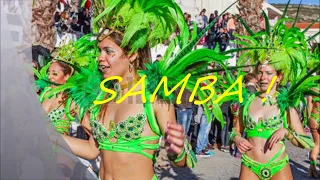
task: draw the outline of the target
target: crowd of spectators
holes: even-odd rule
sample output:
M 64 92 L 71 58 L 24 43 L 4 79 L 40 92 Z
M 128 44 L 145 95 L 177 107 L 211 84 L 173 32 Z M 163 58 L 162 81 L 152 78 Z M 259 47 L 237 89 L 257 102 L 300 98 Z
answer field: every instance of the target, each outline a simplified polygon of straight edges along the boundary
M 219 48 L 219 51 L 222 52 L 226 50 L 229 45 L 230 47 L 230 42 L 235 39 L 234 38 L 233 33 L 234 33 L 236 29 L 235 20 L 235 15 L 228 13 L 223 14 L 223 16 L 219 18 L 218 19 L 219 15 L 217 10 L 213 13 L 210 14 L 209 19 L 206 15 L 206 9 L 203 9 L 200 13 L 195 16 L 195 21 L 191 21 L 191 14 L 185 13 L 184 14 L 185 20 L 189 27 L 190 32 L 194 31 L 193 30 L 194 24 L 195 22 L 197 29 L 197 33 L 199 33 L 207 26 L 213 21 L 215 21 L 214 25 L 210 28 L 207 34 L 200 40 L 198 45 L 202 45 L 207 47 L 211 49 L 215 49 L 218 44 Z
M 229 134 L 238 117 L 239 104 L 235 104 L 231 102 L 225 102 L 220 107 L 222 111 L 224 120 L 226 123 L 223 129 L 221 125 L 216 119 L 213 122 L 208 120 L 204 113 L 203 105 L 198 106 L 191 103 L 185 102 L 187 104 L 176 105 L 177 122 L 183 125 L 187 134 L 193 145 L 197 156 L 202 157 L 208 157 L 214 155 L 214 148 L 223 151 L 221 152 L 229 153 L 236 157 L 241 157 L 241 155 L 233 145 L 229 141 Z M 234 39 L 235 41 L 234 33 L 236 30 L 236 18 L 235 14 L 225 13 L 220 18 L 217 10 L 213 13 L 210 14 L 209 19 L 206 15 L 206 9 L 203 9 L 200 13 L 196 15 L 193 22 L 191 14 L 184 13 L 185 20 L 189 28 L 190 33 L 192 33 L 195 26 L 197 28 L 197 32 L 198 34 L 207 26 L 214 21 L 214 25 L 209 30 L 205 36 L 199 41 L 198 45 L 220 52 L 235 48 Z M 245 78 L 245 87 L 251 92 L 256 92 L 258 89 L 257 80 L 255 74 L 249 73 Z M 227 65 L 231 66 L 235 66 L 236 58 L 234 54 L 233 63 L 227 62 Z M 214 68 L 214 64 L 212 64 L 209 68 Z M 220 75 L 224 76 L 224 72 L 220 72 Z M 184 96 L 188 96 L 188 93 L 184 93 Z M 237 71 L 234 71 L 234 75 L 236 75 Z M 187 99 L 190 97 L 185 97 L 183 98 Z
M 58 3 L 54 19 L 55 19 L 55 25 L 57 32 L 57 41 L 56 46 L 60 46 L 59 45 L 62 39 L 68 39 L 74 41 L 82 36 L 91 32 L 91 25 L 90 27 L 92 14 L 91 13 L 91 7 L 90 1 L 87 1 L 85 7 L 79 8 L 79 5 L 75 4 L 72 4 L 70 1 L 66 0 L 60 0 L 60 2 Z

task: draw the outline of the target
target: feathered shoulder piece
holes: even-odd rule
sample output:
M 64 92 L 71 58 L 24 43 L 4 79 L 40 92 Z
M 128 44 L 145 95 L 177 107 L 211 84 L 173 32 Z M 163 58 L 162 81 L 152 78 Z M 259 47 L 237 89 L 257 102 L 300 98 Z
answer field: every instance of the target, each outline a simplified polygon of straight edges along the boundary
M 172 0 L 102 0 L 100 1 L 94 1 L 94 15 L 93 28 L 95 33 L 101 32 L 99 40 L 104 39 L 111 32 L 115 31 L 123 35 L 121 47 L 127 47 L 130 49 L 130 53 L 137 52 L 140 48 L 144 48 L 148 44 L 151 48 L 163 41 L 168 39 L 172 33 L 176 30 L 176 27 L 183 28 L 187 25 L 184 20 L 182 12 L 178 5 Z

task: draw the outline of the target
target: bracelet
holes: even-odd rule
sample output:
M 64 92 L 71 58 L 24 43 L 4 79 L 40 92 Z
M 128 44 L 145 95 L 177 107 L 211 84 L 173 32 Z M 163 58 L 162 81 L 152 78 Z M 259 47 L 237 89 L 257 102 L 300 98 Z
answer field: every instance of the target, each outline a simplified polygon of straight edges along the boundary
M 186 151 L 185 144 L 186 146 L 187 139 L 184 144 L 184 147 L 182 151 L 179 155 L 172 155 L 168 154 L 168 157 L 170 161 L 175 162 L 175 163 L 180 161 L 185 157 Z
M 185 156 L 186 152 L 185 148 L 182 149 L 184 150 L 180 153 L 179 157 L 178 155 L 174 161 L 176 163 L 181 161 Z
M 168 157 L 170 160 L 171 161 L 175 163 L 179 162 L 185 158 L 186 158 L 186 166 L 190 168 L 194 168 L 195 167 L 197 163 L 197 159 L 195 154 L 192 150 L 192 148 L 191 143 L 190 145 L 187 139 L 186 139 L 184 143 L 184 147 L 182 152 L 178 155 L 169 155 L 168 153 Z
M 286 129 L 288 130 L 288 135 L 285 136 L 287 140 L 292 141 L 294 139 L 294 135 L 293 135 L 291 130 L 290 129 Z M 289 137 L 291 133 L 292 137 L 290 139 Z
M 236 132 L 235 128 L 232 128 L 232 130 L 230 134 L 230 140 L 233 141 L 236 136 L 241 136 Z
M 313 165 L 317 165 L 317 161 L 310 160 L 310 164 Z

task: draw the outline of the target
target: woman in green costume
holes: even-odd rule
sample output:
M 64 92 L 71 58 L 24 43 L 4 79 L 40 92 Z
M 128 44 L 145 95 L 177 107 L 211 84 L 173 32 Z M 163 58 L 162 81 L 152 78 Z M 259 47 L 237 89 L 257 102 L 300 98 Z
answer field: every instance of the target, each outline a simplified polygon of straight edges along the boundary
M 292 179 L 288 156 L 285 151 L 285 147 L 283 141 L 286 136 L 291 142 L 291 143 L 297 146 L 303 146 L 296 138 L 295 134 L 304 135 L 304 131 L 297 113 L 294 108 L 281 112 L 281 111 L 277 103 L 278 94 L 277 89 L 281 81 L 282 77 L 281 71 L 277 71 L 272 65 L 266 63 L 258 66 L 257 72 L 261 91 L 257 94 L 250 97 L 249 100 L 242 109 L 240 113 L 239 119 L 236 124 L 236 128 L 232 131 L 232 138 L 241 153 L 244 153 L 242 157 L 242 164 L 241 168 L 240 179 Z M 272 81 L 275 76 L 278 76 L 268 95 L 266 92 Z M 241 137 L 241 135 L 244 130 L 247 134 L 246 139 Z M 261 102 L 264 98 L 268 99 L 264 102 Z
M 320 116 L 319 118 L 320 110 L 320 102 L 314 101 L 316 102 L 313 102 L 311 110 L 311 116 L 309 120 L 309 126 L 315 145 L 311 151 L 309 156 L 310 162 L 309 175 L 316 178 L 316 177 L 320 176 L 319 175 L 317 171 L 317 164 L 320 148 Z
M 320 148 L 320 106 L 319 97 L 313 96 L 314 97 L 310 96 L 307 99 L 309 109 L 308 113 L 309 117 L 308 125 L 310 129 L 315 145 L 311 151 L 309 155 L 310 163 L 309 171 L 309 175 L 316 178 L 319 177 L 319 173 L 317 171 L 317 165 Z M 313 48 L 313 52 L 310 57 L 310 59 L 308 62 L 309 68 L 313 68 L 318 64 L 320 63 L 320 47 L 319 46 Z M 319 83 L 320 83 L 318 80 L 318 86 L 313 89 L 316 93 L 320 91 Z M 320 72 L 318 72 L 319 76 Z
M 171 162 L 178 167 L 195 167 L 196 157 L 186 139 L 183 127 L 176 123 L 173 101 L 176 101 L 173 93 L 167 94 L 163 86 L 157 88 L 164 76 L 168 78 L 167 89 L 172 91 L 180 85 L 176 85 L 186 77 L 190 78 L 184 87 L 190 91 L 197 87 L 197 80 L 208 74 L 206 67 L 211 63 L 215 62 L 225 67 L 223 62 L 229 58 L 207 49 L 192 50 L 201 38 L 215 22 L 213 22 L 197 35 L 196 27 L 190 42 L 190 35 L 181 10 L 173 0 L 132 0 L 126 1 L 118 0 L 94 1 L 95 12 L 94 31 L 99 32 L 98 37 L 100 54 L 97 60 L 99 69 L 104 78 L 119 76 L 122 80 L 115 80 L 105 84 L 111 94 L 107 94 L 100 89 L 99 83 L 93 81 L 99 80 L 98 76 L 94 77 L 89 73 L 73 83 L 75 85 L 70 94 L 75 100 L 83 112 L 90 112 L 83 120 L 89 124 L 92 135 L 88 141 L 76 139 L 67 136 L 52 140 L 61 145 L 64 139 L 76 155 L 88 159 L 95 159 L 100 153 L 102 158 L 100 169 L 100 179 L 112 179 L 157 179 L 154 173 L 153 165 L 155 158 L 155 152 L 158 148 L 160 136 L 164 136 L 166 149 Z M 180 31 L 180 35 L 172 40 L 162 60 L 156 63 L 151 63 L 150 48 L 168 39 L 175 30 L 178 24 Z M 208 98 L 208 92 L 201 89 L 196 89 L 195 94 L 201 102 L 206 99 L 210 101 L 204 105 L 206 114 L 211 119 L 212 113 L 219 121 L 223 121 L 222 113 L 218 105 L 212 102 L 218 97 Z M 136 92 L 141 92 L 146 94 L 145 103 L 143 96 L 139 95 L 128 97 L 120 103 L 110 102 L 100 105 L 93 105 L 94 100 L 101 101 L 113 96 L 114 101 L 118 100 L 125 94 L 131 91 L 131 87 Z M 150 95 L 158 90 L 155 101 L 151 103 Z M 212 106 L 211 112 L 208 105 Z
M 71 42 L 60 47 L 57 51 L 56 57 L 39 71 L 34 68 L 34 72 L 38 79 L 36 81 L 36 86 L 42 91 L 39 97 L 39 100 L 42 104 L 47 114 L 58 133 L 65 135 L 69 135 L 71 124 L 75 119 L 76 115 L 79 117 L 79 112 L 78 107 L 69 94 L 69 88 L 65 88 L 69 81 L 73 79 L 78 74 L 77 70 L 79 70 L 83 67 L 89 68 L 96 56 L 94 52 L 97 51 L 96 45 L 96 41 L 92 39 L 92 35 L 88 35 L 84 36 L 75 42 Z M 57 159 L 64 173 L 66 178 L 70 178 L 72 174 L 72 170 L 75 165 L 73 158 L 66 158 L 69 156 L 62 155 L 66 152 L 60 152 L 55 144 L 53 147 L 56 154 L 57 152 Z M 88 167 L 88 169 L 93 175 L 93 171 L 90 163 L 86 160 L 80 159 L 83 164 Z
M 50 63 L 48 70 L 48 79 L 51 84 L 50 86 L 45 87 L 43 91 L 40 95 L 39 99 L 43 106 L 46 112 L 58 131 L 62 134 L 69 134 L 69 130 L 71 123 L 72 119 L 66 116 L 66 113 L 71 113 L 66 111 L 66 104 L 68 97 L 67 92 L 61 92 L 56 94 L 52 97 L 48 98 L 45 97 L 49 92 L 57 87 L 66 83 L 66 82 L 71 76 L 73 72 L 73 68 L 64 62 L 55 60 Z M 68 107 L 72 104 L 68 103 Z
M 34 72 L 37 78 L 36 82 L 36 86 L 42 91 L 39 97 L 39 99 L 53 124 L 56 128 L 59 133 L 67 135 L 69 134 L 69 130 L 71 123 L 75 118 L 76 113 L 79 113 L 77 107 L 78 107 L 74 102 L 69 93 L 70 88 L 64 88 L 68 84 L 67 82 L 73 79 L 78 73 L 77 71 L 82 68 L 89 68 L 89 65 L 94 61 L 97 56 L 95 52 L 97 51 L 96 40 L 92 40 L 93 35 L 87 34 L 89 35 L 84 36 L 75 42 L 71 42 L 63 45 L 57 49 L 57 53 L 51 62 L 50 62 L 40 70 L 38 71 L 34 68 Z
M 84 124 L 89 124 L 89 129 L 93 133 L 88 140 L 83 140 L 77 139 L 67 136 L 62 136 L 75 155 L 88 159 L 95 159 L 99 154 L 102 157 L 99 176 L 102 180 L 111 179 L 149 179 L 157 179 L 154 173 L 153 164 L 155 157 L 155 151 L 158 149 L 160 136 L 165 135 L 166 141 L 166 149 L 173 163 L 177 166 L 182 167 L 186 166 L 187 158 L 190 154 L 191 149 L 186 142 L 183 127 L 176 122 L 173 104 L 165 103 L 158 98 L 153 103 L 149 103 L 150 98 L 147 92 L 147 102 L 144 104 L 140 95 L 127 98 L 121 103 L 110 102 L 102 105 L 93 106 L 86 109 L 91 113 L 83 118 Z M 95 31 L 99 31 L 98 38 L 98 45 L 100 54 L 97 60 L 99 69 L 105 79 L 114 76 L 120 76 L 122 81 L 112 81 L 111 88 L 117 92 L 117 99 L 130 90 L 140 79 L 138 71 L 146 69 L 145 64 L 151 58 L 150 48 L 167 39 L 174 32 L 177 22 L 181 27 L 183 20 L 182 13 L 177 4 L 170 0 L 162 1 L 108 1 L 95 1 L 95 12 L 97 16 L 94 21 Z M 100 100 L 105 99 L 109 96 L 102 90 L 95 99 Z M 141 84 L 135 88 L 135 91 L 141 91 L 143 86 Z M 83 101 L 80 101 L 79 106 L 84 108 Z M 74 91 L 75 94 L 79 93 L 81 89 Z M 190 166 L 194 166 L 189 158 Z M 56 142 L 58 143 L 63 139 L 57 139 Z M 99 84 L 93 88 L 99 88 Z M 88 81 L 87 87 L 91 83 Z
M 261 47 L 261 49 L 250 50 L 242 54 L 238 62 L 241 66 L 245 59 L 257 64 L 256 71 L 260 88 L 260 92 L 250 96 L 241 109 L 237 123 L 231 134 L 231 138 L 243 155 L 240 175 L 240 179 L 276 179 L 282 180 L 293 179 L 288 158 L 283 140 L 287 138 L 293 145 L 304 148 L 312 148 L 314 144 L 311 138 L 306 136 L 298 114 L 295 109 L 304 98 L 305 95 L 314 95 L 319 97 L 319 94 L 309 90 L 316 86 L 316 82 L 319 76 L 313 77 L 313 73 L 319 71 L 319 65 L 307 73 L 307 66 L 308 48 L 304 33 L 294 26 L 290 28 L 283 24 L 284 21 L 291 21 L 291 19 L 285 18 L 286 8 L 283 17 L 274 25 L 273 29 L 270 28 L 267 17 L 263 11 L 266 21 L 266 30 L 254 34 L 247 26 L 246 27 L 251 36 L 238 37 L 245 41 L 239 42 L 248 47 Z M 242 131 L 246 131 L 246 138 L 241 137 Z

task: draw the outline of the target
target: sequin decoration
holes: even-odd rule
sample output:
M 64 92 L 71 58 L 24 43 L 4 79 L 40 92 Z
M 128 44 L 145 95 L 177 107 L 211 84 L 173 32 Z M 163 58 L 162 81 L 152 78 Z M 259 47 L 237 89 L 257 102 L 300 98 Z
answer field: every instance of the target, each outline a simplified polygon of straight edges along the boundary
M 48 117 L 50 118 L 52 122 L 56 123 L 57 122 L 61 119 L 62 119 L 63 116 L 65 112 L 65 109 L 63 108 L 60 108 L 52 110 L 49 114 L 48 112 Z
M 133 116 L 129 116 L 127 120 L 120 122 L 117 124 L 113 121 L 111 120 L 109 124 L 109 131 L 105 128 L 103 124 L 102 125 L 99 121 L 91 119 L 90 124 L 92 128 L 93 136 L 98 142 L 102 142 L 106 140 L 109 140 L 113 138 L 128 140 L 128 141 L 140 138 L 143 131 L 146 120 L 146 116 L 143 114 L 139 114 L 134 117 Z
M 246 124 L 246 128 L 251 130 L 255 129 L 258 124 L 261 123 L 263 127 L 267 130 L 278 129 L 281 127 L 283 127 L 283 122 L 284 122 L 281 116 L 276 115 L 276 116 L 271 117 L 266 119 L 260 118 L 259 119 L 257 123 L 255 120 L 250 117 L 247 118 Z

